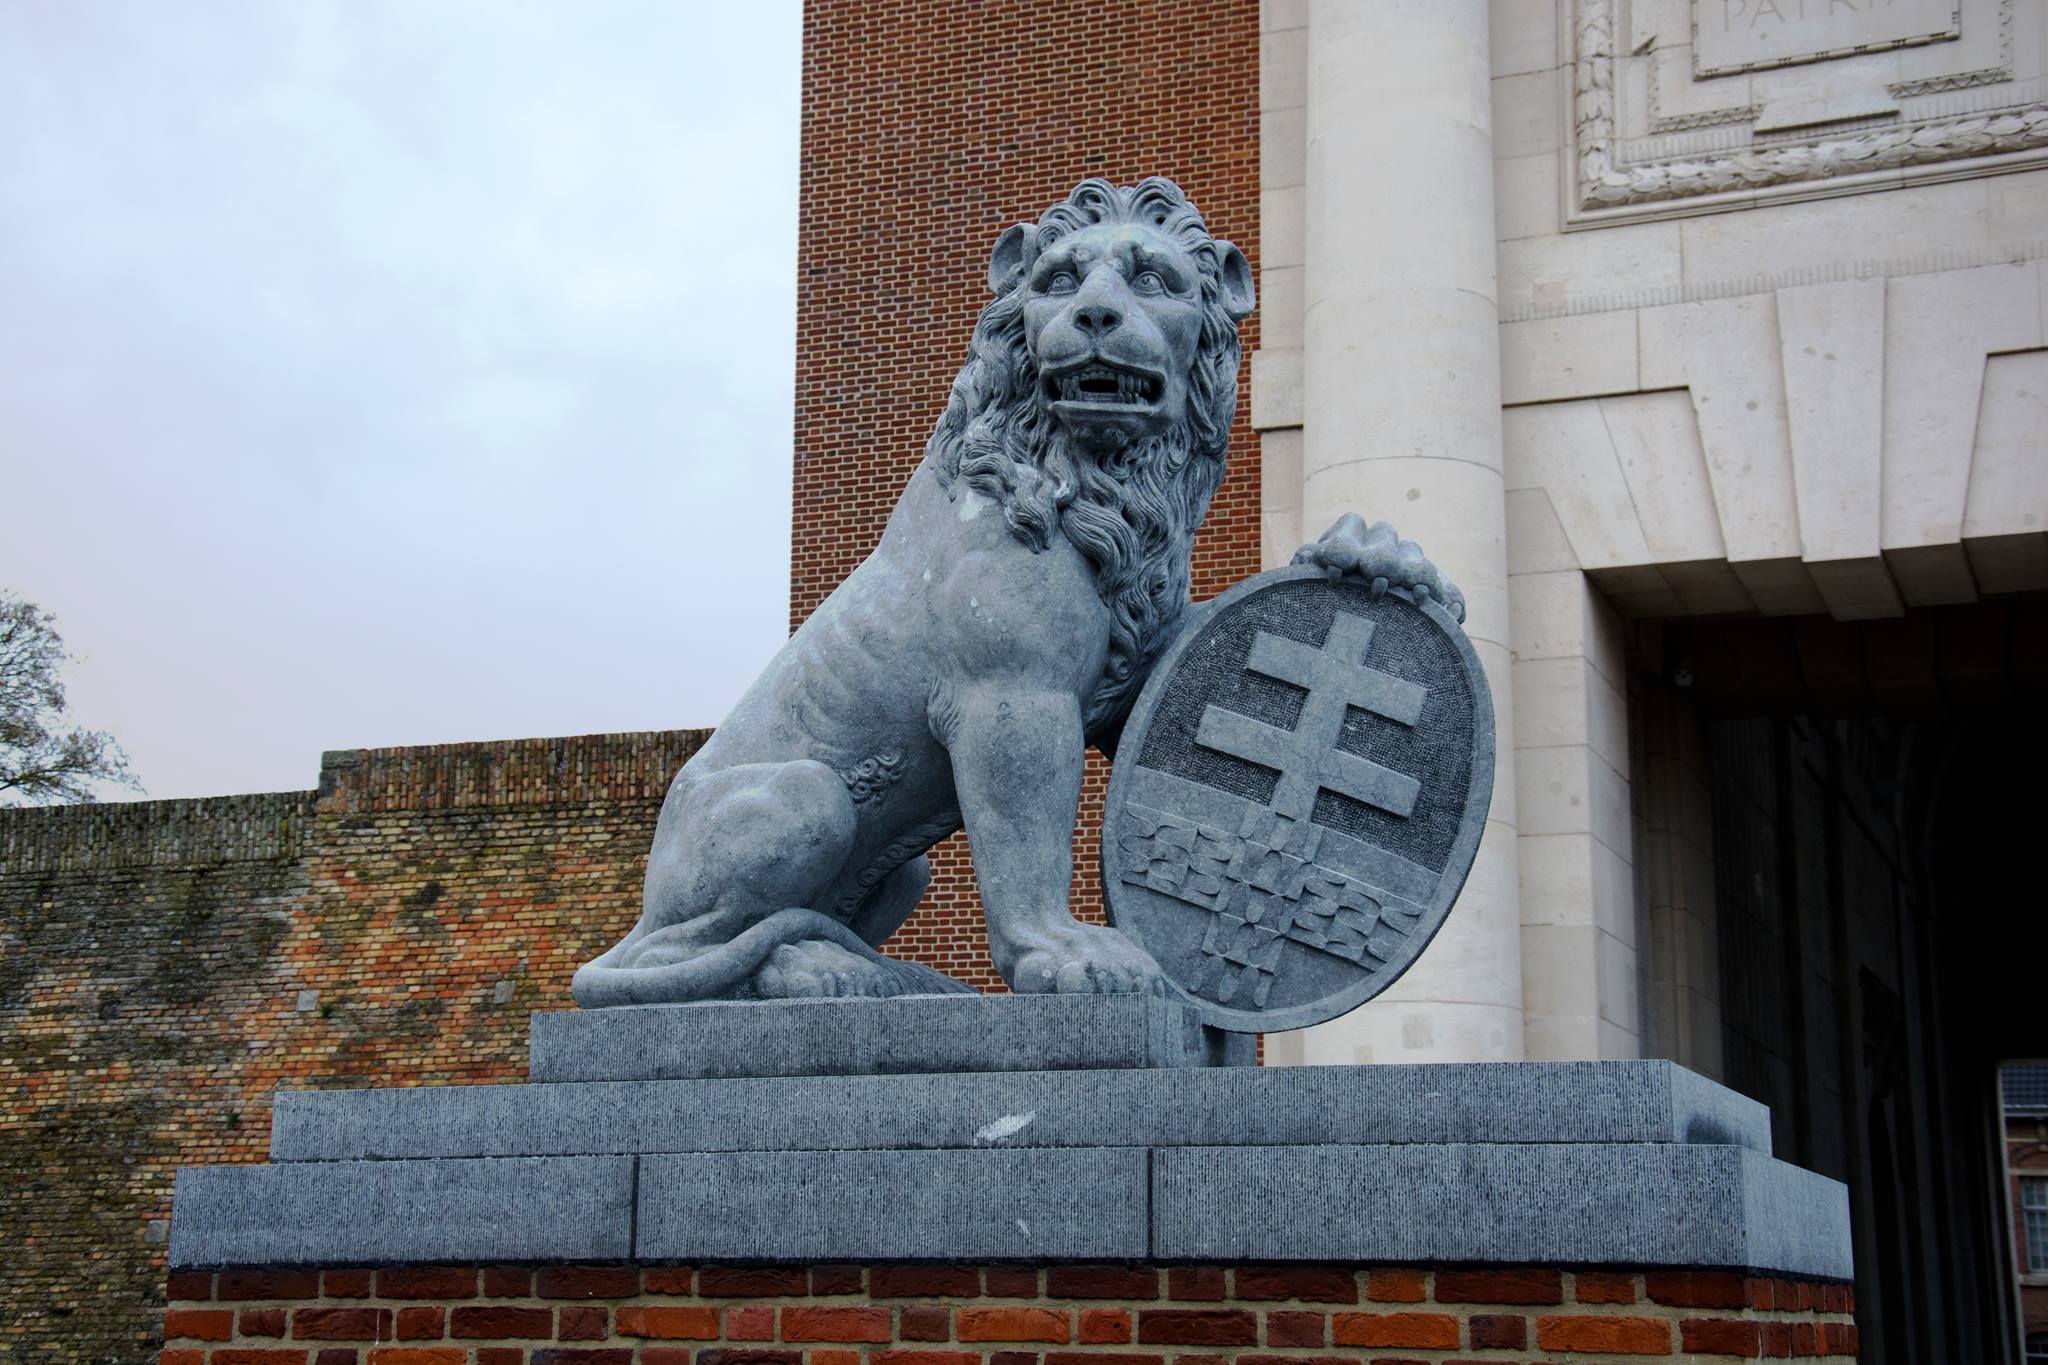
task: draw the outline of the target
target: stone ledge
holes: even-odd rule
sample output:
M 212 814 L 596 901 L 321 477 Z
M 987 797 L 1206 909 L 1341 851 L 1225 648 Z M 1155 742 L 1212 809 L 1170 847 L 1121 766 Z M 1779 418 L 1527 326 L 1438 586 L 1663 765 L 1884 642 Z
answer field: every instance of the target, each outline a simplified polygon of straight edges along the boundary
M 650 1156 L 641 1159 L 636 1257 L 649 1260 L 1124 1260 L 1143 1259 L 1149 1252 L 1147 1151 L 1136 1148 L 1002 1151 L 739 1152 Z
M 292 1265 L 383 1260 L 430 1262 L 456 1260 L 618 1259 L 632 1255 L 635 1160 L 621 1157 L 564 1157 L 455 1162 L 429 1161 L 209 1167 L 180 1170 L 176 1177 L 168 1259 L 173 1266 Z
M 1424 1143 L 1730 1143 L 1769 1153 L 1766 1107 L 1666 1061 L 1028 1072 L 558 1084 L 279 1093 L 273 1102 L 272 1160 L 307 1161 L 786 1150 L 1288 1146 Z
M 1254 1061 L 1249 1036 L 1231 1041 L 1203 1028 L 1192 1008 L 1157 996 L 908 996 L 885 1000 L 802 1000 L 629 1007 L 533 1013 L 529 1077 L 536 1082 L 816 1076 L 1247 1065 Z
M 627 1260 L 1154 1260 L 1337 1261 L 1741 1269 L 1841 1279 L 1852 1273 L 1846 1193 L 1841 1185 L 1739 1147 L 1666 1144 L 1420 1144 L 1408 1146 L 710 1153 L 639 1156 L 304 1163 L 181 1172 L 169 1251 L 172 1266 L 349 1264 L 378 1259 L 442 1262 L 595 1258 Z
M 1744 1148 L 1663 1144 L 1444 1145 L 1279 1148 L 1171 1148 L 1155 1151 L 1153 1166 L 1153 1254 L 1163 1259 L 1331 1260 L 1730 1267 L 1843 1279 L 1853 1274 L 1847 1193 L 1841 1184 Z

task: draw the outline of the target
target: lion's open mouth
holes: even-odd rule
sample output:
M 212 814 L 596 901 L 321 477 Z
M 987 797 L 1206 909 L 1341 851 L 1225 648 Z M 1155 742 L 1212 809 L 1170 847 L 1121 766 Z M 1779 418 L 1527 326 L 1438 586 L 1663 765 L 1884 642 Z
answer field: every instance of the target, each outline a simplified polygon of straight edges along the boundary
M 1048 395 L 1061 401 L 1102 404 L 1150 405 L 1157 402 L 1163 389 L 1163 381 L 1157 376 L 1098 363 L 1089 365 L 1055 376 L 1048 376 L 1046 383 Z

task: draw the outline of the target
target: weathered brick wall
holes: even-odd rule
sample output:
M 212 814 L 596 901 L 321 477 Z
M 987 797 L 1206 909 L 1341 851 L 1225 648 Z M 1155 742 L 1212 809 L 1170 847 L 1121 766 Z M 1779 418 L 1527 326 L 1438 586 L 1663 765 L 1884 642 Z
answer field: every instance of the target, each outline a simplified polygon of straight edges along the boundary
M 268 1127 L 251 1109 L 248 1085 L 255 1015 L 287 984 L 281 953 L 307 889 L 304 853 L 314 819 L 311 792 L 70 809 L 0 811 L 0 1170 L 0 1358 L 137 1361 L 152 1347 L 172 1170 L 179 1163 L 260 1159 Z
M 1701 1365 L 1766 1357 L 1853 1361 L 1858 1347 L 1848 1286 L 1714 1273 L 1567 1272 L 1546 1268 L 1439 1270 L 1315 1264 L 1243 1267 L 880 1265 L 761 1267 L 540 1266 L 221 1271 L 173 1274 L 162 1365 L 1170 1365 L 1407 1365 L 1581 1359 L 1681 1359 Z
M 987 253 L 1000 230 L 1037 214 L 1091 174 L 1127 184 L 1152 173 L 1172 176 L 1199 206 L 1212 231 L 1237 243 L 1258 264 L 1258 6 L 1255 0 L 1136 0 L 1114 5 L 1032 5 L 991 0 L 808 0 L 804 43 L 791 613 L 799 624 L 872 548 L 941 411 L 986 294 Z M 986 988 L 1002 989 L 987 955 L 963 838 L 935 850 L 931 893 L 897 938 L 897 949 Z M 1258 451 L 1250 429 L 1246 362 L 1230 476 L 1216 497 L 1195 553 L 1196 596 L 1215 594 L 1260 568 Z M 1097 757 L 1088 773 L 1077 849 L 1076 910 L 1100 921 L 1095 834 L 1107 768 Z M 1256 314 L 1241 332 L 1247 359 L 1258 344 Z
M 690 731 L 334 753 L 325 757 L 319 792 L 0 813 L 0 1242 L 0 1358 L 141 1362 L 157 1351 L 164 1234 L 176 1166 L 261 1160 L 267 1150 L 269 1098 L 274 1088 L 514 1081 L 524 1078 L 527 1012 L 566 1004 L 569 974 L 631 924 L 660 793 L 706 732 Z

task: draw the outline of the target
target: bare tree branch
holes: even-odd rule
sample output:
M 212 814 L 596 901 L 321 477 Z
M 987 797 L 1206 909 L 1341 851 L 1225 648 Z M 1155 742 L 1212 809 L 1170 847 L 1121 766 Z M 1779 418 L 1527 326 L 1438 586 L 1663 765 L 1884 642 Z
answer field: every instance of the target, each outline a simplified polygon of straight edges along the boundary
M 119 745 L 106 733 L 78 728 L 68 722 L 61 671 L 70 658 L 50 614 L 9 592 L 0 589 L 0 804 L 80 803 L 94 800 L 95 783 L 105 782 L 141 789 Z

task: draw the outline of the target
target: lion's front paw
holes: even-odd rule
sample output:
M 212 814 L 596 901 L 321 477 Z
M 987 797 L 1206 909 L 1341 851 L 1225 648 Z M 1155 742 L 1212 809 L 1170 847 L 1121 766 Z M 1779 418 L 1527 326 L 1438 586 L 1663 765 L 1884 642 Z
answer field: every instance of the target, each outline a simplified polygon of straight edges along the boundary
M 1050 936 L 1048 941 L 1017 956 L 1006 976 L 1013 989 L 1020 993 L 1140 993 L 1164 990 L 1164 975 L 1149 954 L 1115 929 L 1075 923 Z
M 1382 521 L 1369 526 L 1355 513 L 1346 513 L 1321 539 L 1298 550 L 1293 563 L 1319 567 L 1334 578 L 1348 574 L 1368 582 L 1376 594 L 1395 589 L 1419 602 L 1435 595 L 1463 623 L 1467 610 L 1463 594 L 1422 552 L 1414 541 L 1402 540 L 1391 525 Z

